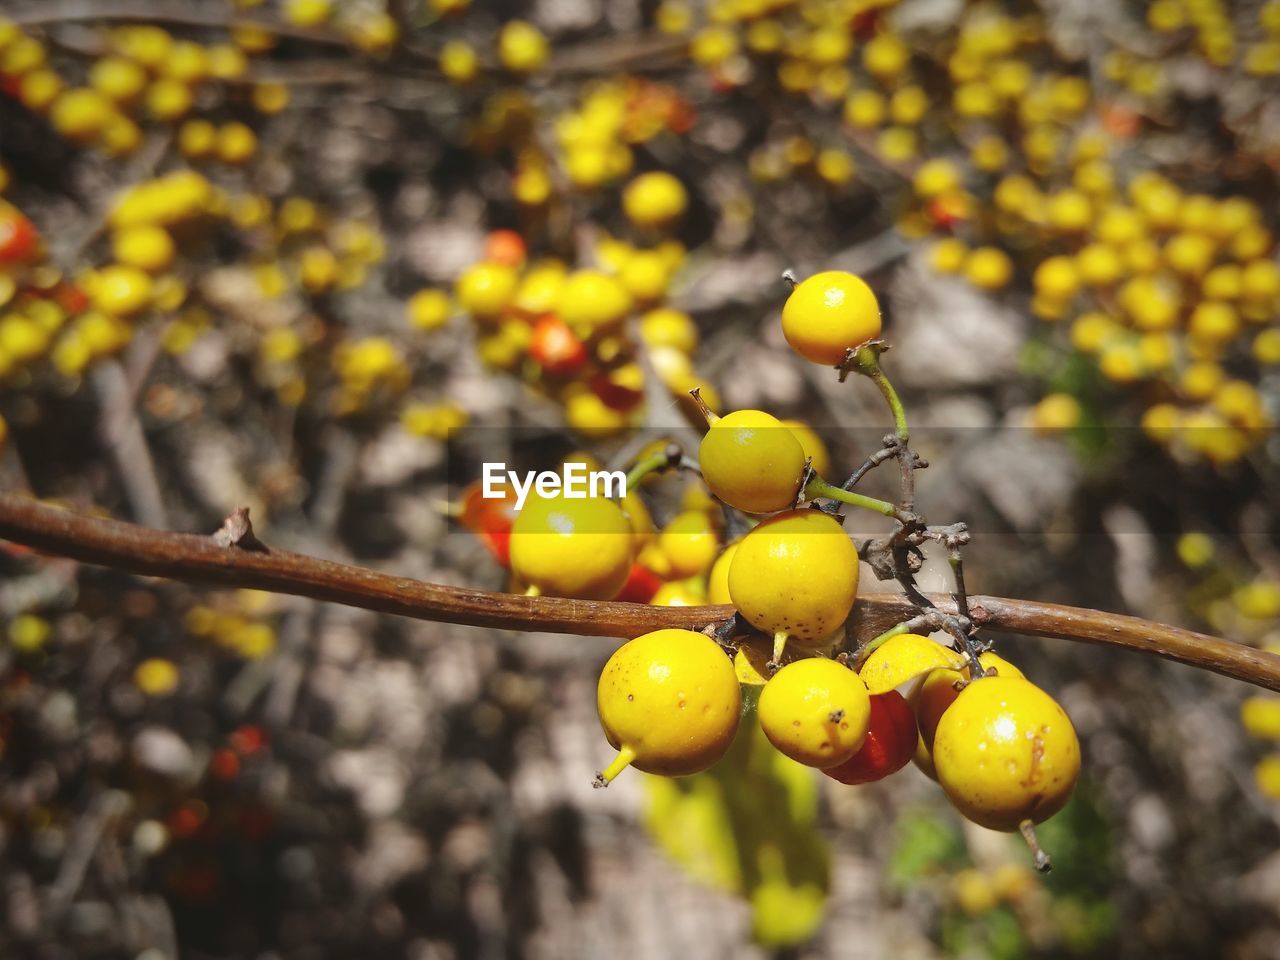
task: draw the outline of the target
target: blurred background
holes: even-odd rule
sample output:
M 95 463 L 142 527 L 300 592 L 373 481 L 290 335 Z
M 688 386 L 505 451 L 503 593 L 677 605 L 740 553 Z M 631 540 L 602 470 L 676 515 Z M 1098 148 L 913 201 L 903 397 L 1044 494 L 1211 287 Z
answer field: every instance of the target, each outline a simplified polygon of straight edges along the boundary
M 624 468 L 653 440 L 695 448 L 703 424 L 685 396 L 696 386 L 717 410 L 757 407 L 807 424 L 806 449 L 838 483 L 893 426 L 874 388 L 794 357 L 779 330 L 784 271 L 853 270 L 873 285 L 885 313 L 886 369 L 902 393 L 923 456 L 917 503 L 933 523 L 967 521 L 969 590 L 1120 611 L 1280 649 L 1276 414 L 1280 405 L 1280 272 L 1273 247 L 1280 134 L 1280 4 L 1215 0 L 972 2 L 957 0 L 511 0 L 0 1 L 0 487 L 151 526 L 207 533 L 244 505 L 265 543 L 437 582 L 505 590 L 506 511 L 475 499 L 482 449 L 543 470 L 576 451 Z M 967 825 L 913 765 L 882 783 L 847 788 L 762 749 L 752 723 L 716 769 L 676 782 L 628 772 L 605 792 L 590 784 L 611 753 L 595 718 L 595 680 L 613 641 L 420 623 L 292 598 L 130 577 L 0 544 L 0 945 L 6 957 L 64 958 L 935 957 L 1280 957 L 1280 697 L 1150 657 L 1064 642 L 1000 636 L 997 649 L 1063 703 L 1080 733 L 1085 763 L 1074 801 L 1040 830 L 1056 870 L 1037 877 L 1020 840 Z M 680 473 L 643 489 L 655 527 L 693 516 L 713 543 L 726 534 L 697 476 Z M 703 603 L 706 570 L 683 571 L 650 542 L 625 595 L 655 602 Z M 921 585 L 945 591 L 949 582 L 931 559 Z M 893 497 L 892 473 L 865 481 L 871 494 Z

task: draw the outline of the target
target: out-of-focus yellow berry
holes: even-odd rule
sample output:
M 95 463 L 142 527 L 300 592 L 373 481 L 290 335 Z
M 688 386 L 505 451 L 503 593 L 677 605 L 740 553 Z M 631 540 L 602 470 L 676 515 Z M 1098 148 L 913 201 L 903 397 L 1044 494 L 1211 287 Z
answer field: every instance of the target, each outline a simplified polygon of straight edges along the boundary
M 332 13 L 332 0 L 286 0 L 283 13 L 286 21 L 296 26 L 307 28 L 313 28 L 325 24 L 329 19 Z
M 1046 259 L 1037 266 L 1033 274 L 1033 285 L 1038 295 L 1057 301 L 1068 301 L 1078 292 L 1080 285 L 1080 277 L 1074 260 L 1064 255 L 1058 255 Z
M 579 270 L 569 276 L 561 296 L 560 309 L 561 319 L 568 324 L 581 336 L 588 336 L 614 327 L 621 322 L 631 310 L 632 302 L 627 290 L 616 279 L 598 271 L 590 270 Z
M 668 225 L 678 219 L 685 211 L 688 199 L 687 193 L 682 183 L 675 176 L 663 171 L 654 171 L 637 176 L 625 188 L 622 199 L 624 212 L 634 224 L 644 227 L 656 227 Z
M 1188 333 L 1196 338 L 1213 342 L 1226 342 L 1235 337 L 1241 329 L 1240 315 L 1229 304 L 1213 301 L 1202 301 L 1193 310 L 1188 321 Z
M 105 267 L 97 272 L 87 292 L 91 303 L 98 311 L 113 317 L 128 317 L 137 314 L 150 304 L 152 291 L 152 280 L 146 273 L 133 266 L 114 264 Z
M 158 274 L 172 265 L 175 254 L 175 246 L 171 235 L 159 225 L 139 225 L 114 231 L 111 240 L 113 258 L 121 264 Z
M 1008 147 L 1004 139 L 997 135 L 989 134 L 978 139 L 974 144 L 970 153 L 970 160 L 977 169 L 987 173 L 995 173 L 1005 169 L 1009 161 L 1009 152 Z
M 177 667 L 172 661 L 161 658 L 150 658 L 138 664 L 134 672 L 134 682 L 145 695 L 156 697 L 163 697 L 172 694 L 178 687 L 180 680 L 180 674 Z
M 18 97 L 22 104 L 32 111 L 44 113 L 63 91 L 65 85 L 60 75 L 52 69 L 41 68 L 22 74 L 19 84 Z
M 52 634 L 52 629 L 47 619 L 30 613 L 17 615 L 9 624 L 7 633 L 10 644 L 17 651 L 24 654 L 33 654 L 43 649 Z
M 58 96 L 50 108 L 50 122 L 57 132 L 68 139 L 78 143 L 84 143 L 92 140 L 100 134 L 115 111 L 112 102 L 98 91 L 90 88 L 76 88 L 67 91 Z
M 515 20 L 507 23 L 500 32 L 497 41 L 498 60 L 505 69 L 518 74 L 527 74 L 539 69 L 546 61 L 550 52 L 549 42 L 538 28 L 526 21 Z
M 899 127 L 892 127 L 883 131 L 877 139 L 876 147 L 885 160 L 891 163 L 901 163 L 912 159 L 918 154 L 918 135 L 914 129 Z
M 880 33 L 867 42 L 863 48 L 862 57 L 863 66 L 871 75 L 882 80 L 888 80 L 901 75 L 909 64 L 910 52 L 900 38 L 890 33 Z
M 640 250 L 627 257 L 618 275 L 618 279 L 634 300 L 643 304 L 649 304 L 664 296 L 670 283 L 671 273 L 666 257 L 656 250 Z
M 279 113 L 287 107 L 290 101 L 291 95 L 288 87 L 281 83 L 273 82 L 266 82 L 253 85 L 251 97 L 254 108 L 262 114 L 271 115 Z
M 209 76 L 208 55 L 204 47 L 197 43 L 183 40 L 175 42 L 160 68 L 161 74 L 189 86 L 196 85 Z
M 887 108 L 884 96 L 880 92 L 872 90 L 856 90 L 846 98 L 843 109 L 843 119 L 851 126 L 858 128 L 868 128 L 878 126 L 886 116 Z
M 151 117 L 160 122 L 173 122 L 189 113 L 193 105 L 193 96 L 191 88 L 185 83 L 177 79 L 162 77 L 153 82 L 147 90 L 145 99 L 147 110 Z
M 1167 444 L 1171 442 L 1181 422 L 1181 412 L 1175 405 L 1168 403 L 1158 403 L 1145 410 L 1140 420 L 1140 427 L 1146 436 L 1156 443 Z
M 170 53 L 173 45 L 173 40 L 169 33 L 160 27 L 151 25 L 138 25 L 119 28 L 112 34 L 112 42 L 116 50 L 125 57 L 136 62 L 153 71 L 158 71 Z
M 968 246 L 959 238 L 949 237 L 935 242 L 929 249 L 929 264 L 936 271 L 943 274 L 952 274 L 959 273 L 964 266 L 969 252 Z
M 1013 266 L 1011 259 L 1002 249 L 987 246 L 974 249 L 964 262 L 964 274 L 967 280 L 975 286 L 987 290 L 999 290 L 1007 286 L 1012 278 Z
M 1197 532 L 1181 534 L 1176 544 L 1176 551 L 1181 562 L 1189 568 L 1198 569 L 1203 567 L 1213 560 L 1215 553 L 1215 549 L 1213 541 L 1208 535 Z
M 1225 380 L 1225 374 L 1218 364 L 1207 361 L 1201 361 L 1189 365 L 1180 378 L 1178 386 L 1181 393 L 1187 398 L 1193 400 L 1208 400 Z
M 835 148 L 827 148 L 820 151 L 814 161 L 814 168 L 818 175 L 823 181 L 832 186 L 842 186 L 852 181 L 856 173 L 856 166 L 852 156 L 846 150 Z
M 214 44 L 207 49 L 207 65 L 210 76 L 223 81 L 239 80 L 245 75 L 248 69 L 248 62 L 244 53 L 236 47 L 229 44 Z
M 913 179 L 913 188 L 918 196 L 928 199 L 957 190 L 961 185 L 961 174 L 954 162 L 945 158 L 935 158 L 926 161 L 919 167 Z
M 1241 705 L 1240 715 L 1242 727 L 1251 735 L 1263 739 L 1280 740 L 1280 698 L 1255 696 L 1246 699 Z
M 1052 434 L 1072 429 L 1078 425 L 1082 416 L 1082 410 L 1079 401 L 1072 395 L 1065 393 L 1052 393 L 1044 397 L 1030 409 L 1028 423 L 1038 432 Z
M 1251 261 L 1244 266 L 1241 281 L 1242 286 L 1241 293 L 1242 297 L 1248 300 L 1269 302 L 1280 295 L 1280 270 L 1274 261 L 1260 259 Z
M 138 98 L 147 85 L 147 72 L 132 60 L 126 60 L 121 56 L 105 56 L 100 60 L 96 60 L 88 72 L 88 82 L 93 89 L 119 104 L 126 104 Z
M 671 348 L 690 356 L 696 350 L 698 343 L 698 332 L 695 324 L 688 314 L 671 308 L 662 307 L 649 311 L 640 318 L 639 334 L 648 348 Z
M 738 51 L 738 40 L 735 32 L 723 26 L 710 26 L 698 32 L 693 38 L 690 44 L 690 57 L 694 62 L 706 67 L 713 67 L 721 64 L 733 57 Z
M 515 269 L 506 265 L 487 262 L 480 262 L 467 269 L 458 280 L 455 295 L 461 308 L 476 319 L 482 321 L 496 320 L 512 301 L 517 288 L 518 278 Z
M 211 155 L 217 143 L 217 128 L 210 122 L 201 118 L 194 118 L 182 123 L 177 135 L 178 148 L 183 155 L 191 159 L 199 159 Z
M 1237 589 L 1233 597 L 1236 606 L 1243 617 L 1258 620 L 1272 620 L 1280 616 L 1280 583 L 1264 580 L 1256 580 Z M 1263 735 L 1275 738 L 1280 736 L 1280 725 L 1272 733 L 1254 735 Z M 1268 699 L 1268 703 L 1274 704 L 1276 708 L 1280 708 L 1280 699 Z M 1272 715 L 1275 720 L 1280 723 L 1280 710 L 1276 710 Z
M 1049 225 L 1059 231 L 1073 233 L 1083 231 L 1091 225 L 1093 218 L 1092 204 L 1084 194 L 1074 189 L 1066 189 L 1053 194 L 1048 198 L 1047 211 Z
M 218 159 L 225 164 L 236 166 L 244 164 L 253 158 L 257 149 L 257 137 L 253 130 L 244 123 L 234 121 L 222 125 L 217 132 L 215 151 Z
M 406 306 L 406 314 L 410 325 L 420 330 L 428 331 L 437 329 L 447 324 L 452 312 L 452 304 L 449 296 L 445 291 L 433 288 L 426 288 L 415 293 L 409 300 Z
M 1252 346 L 1252 352 L 1255 359 L 1260 363 L 1268 365 L 1275 365 L 1280 364 L 1280 329 L 1275 328 L 1262 331 L 1255 337 Z
M 1144 331 L 1167 330 L 1176 325 L 1181 305 L 1180 293 L 1176 284 L 1166 277 L 1139 276 L 1126 281 L 1118 291 L 1117 301 L 1131 319 L 1135 327 Z
M 472 45 L 460 40 L 452 40 L 445 43 L 441 49 L 439 61 L 441 71 L 447 79 L 456 84 L 469 83 L 478 76 L 480 67 L 478 55 Z

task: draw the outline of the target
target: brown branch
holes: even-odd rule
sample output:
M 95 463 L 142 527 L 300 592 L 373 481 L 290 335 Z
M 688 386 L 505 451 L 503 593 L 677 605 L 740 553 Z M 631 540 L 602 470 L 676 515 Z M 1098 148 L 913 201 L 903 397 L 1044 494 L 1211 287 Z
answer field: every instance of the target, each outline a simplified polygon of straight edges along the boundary
M 0 538 L 53 554 L 129 572 L 188 582 L 244 587 L 306 597 L 420 619 L 498 628 L 625 638 L 663 627 L 701 628 L 727 619 L 734 612 L 730 606 L 660 607 L 618 602 L 599 602 L 487 592 L 414 580 L 280 550 L 260 551 L 220 545 L 214 537 L 160 531 L 118 521 L 86 516 L 40 503 L 24 496 L 0 493 Z M 1127 616 L 1046 603 L 971 595 L 969 608 L 975 624 L 988 629 L 1114 646 L 1152 654 L 1280 692 L 1280 655 L 1182 629 Z M 851 629 L 856 638 L 873 637 L 916 612 L 906 596 L 871 595 L 858 598 Z M 940 595 L 929 598 L 943 611 L 955 612 L 954 599 Z

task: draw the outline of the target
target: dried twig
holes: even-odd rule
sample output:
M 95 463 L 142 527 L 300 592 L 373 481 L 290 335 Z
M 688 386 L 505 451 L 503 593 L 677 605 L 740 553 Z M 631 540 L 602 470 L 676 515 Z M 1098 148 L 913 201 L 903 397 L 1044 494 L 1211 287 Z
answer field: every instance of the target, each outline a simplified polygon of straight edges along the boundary
M 58 555 L 134 573 L 183 581 L 244 587 L 306 597 L 415 618 L 505 629 L 627 638 L 662 627 L 700 628 L 726 620 L 735 612 L 728 606 L 666 607 L 493 593 L 413 580 L 280 550 L 257 552 L 219 546 L 212 537 L 168 532 L 74 513 L 13 494 L 0 494 L 0 538 Z M 975 627 L 1107 645 L 1149 653 L 1280 692 L 1280 655 L 1182 629 L 1128 616 L 1038 602 L 969 595 L 970 614 Z M 917 613 L 907 596 L 869 595 L 858 599 L 851 628 L 856 637 L 871 637 Z M 928 601 L 946 614 L 957 614 L 952 597 L 930 596 Z

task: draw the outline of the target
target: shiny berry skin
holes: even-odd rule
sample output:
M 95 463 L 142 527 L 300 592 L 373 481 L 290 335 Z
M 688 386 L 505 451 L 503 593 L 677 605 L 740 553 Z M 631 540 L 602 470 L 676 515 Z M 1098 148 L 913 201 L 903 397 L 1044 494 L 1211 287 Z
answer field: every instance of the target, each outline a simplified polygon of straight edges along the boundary
M 878 301 L 868 285 L 857 276 L 843 271 L 825 271 L 809 277 L 797 284 L 784 305 L 782 313 L 782 328 L 787 341 L 796 352 L 812 362 L 827 365 L 838 365 L 845 360 L 847 352 L 879 337 L 882 326 Z

